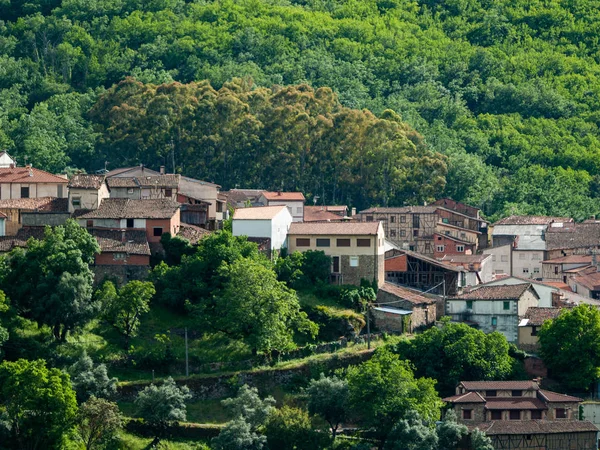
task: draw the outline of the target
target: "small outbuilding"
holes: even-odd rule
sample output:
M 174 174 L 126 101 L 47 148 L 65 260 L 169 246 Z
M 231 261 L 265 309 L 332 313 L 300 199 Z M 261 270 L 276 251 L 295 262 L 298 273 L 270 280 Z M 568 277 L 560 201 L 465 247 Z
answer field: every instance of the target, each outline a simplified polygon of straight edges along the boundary
M 413 333 L 416 329 L 427 327 L 433 324 L 436 319 L 436 304 L 435 300 L 422 296 L 419 292 L 386 282 L 379 288 L 377 296 L 377 306 L 373 308 L 373 316 L 377 327 L 383 331 L 394 332 L 402 332 Z

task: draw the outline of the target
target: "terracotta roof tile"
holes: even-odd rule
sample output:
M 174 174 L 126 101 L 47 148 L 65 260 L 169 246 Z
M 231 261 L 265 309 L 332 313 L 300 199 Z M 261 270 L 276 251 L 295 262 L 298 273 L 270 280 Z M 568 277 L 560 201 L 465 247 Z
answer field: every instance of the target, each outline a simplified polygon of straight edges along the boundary
M 523 319 L 528 319 L 527 326 L 540 326 L 547 320 L 557 318 L 561 311 L 559 308 L 549 307 L 529 307 L 523 317 Z
M 415 291 L 390 283 L 386 282 L 378 289 L 378 302 L 380 297 L 379 292 L 385 292 L 393 295 L 401 299 L 406 300 L 414 304 L 430 304 L 436 302 L 432 299 L 428 298 Z M 382 305 L 387 302 L 382 301 Z
M 380 222 L 311 222 L 306 223 L 296 222 L 291 224 L 289 235 L 355 235 L 359 236 L 363 235 L 377 235 L 380 226 Z
M 240 208 L 236 209 L 233 216 L 233 220 L 269 220 L 275 217 L 288 207 L 284 205 L 279 205 L 277 206 L 265 206 L 244 208 Z
M 265 191 L 261 194 L 269 201 L 304 201 L 305 199 L 304 195 L 300 192 L 277 192 Z
M 96 228 L 87 230 L 96 238 L 102 252 L 109 253 L 124 253 L 138 255 L 144 255 L 148 256 L 151 254 L 145 231 L 139 230 L 114 230 Z
M 547 250 L 589 247 L 592 246 L 597 246 L 600 241 L 600 223 L 567 223 L 560 227 L 550 226 L 546 231 L 545 237 Z
M 575 276 L 573 279 L 574 282 L 583 286 L 590 290 L 600 290 L 600 271 L 595 273 L 587 274 Z
M 489 381 L 461 381 L 460 383 L 466 390 L 470 391 L 493 390 L 539 390 L 539 385 L 534 381 L 529 380 L 501 381 L 491 380 Z
M 179 203 L 169 199 L 149 199 L 145 200 L 110 198 L 103 201 L 98 209 L 79 216 L 80 219 L 125 219 L 129 218 L 138 219 L 168 219 L 172 218 L 180 207 Z
M 512 435 L 545 434 L 574 433 L 589 432 L 594 433 L 598 432 L 598 428 L 592 423 L 586 420 L 582 421 L 574 420 L 558 420 L 554 421 L 542 420 L 517 420 L 513 421 L 500 421 L 484 422 L 475 426 L 489 436 L 498 435 Z
M 204 237 L 211 234 L 211 231 L 202 228 L 194 225 L 189 224 L 181 223 L 177 236 L 189 240 L 190 244 L 195 245 Z
M 111 178 L 107 178 L 107 183 L 109 187 L 114 188 L 134 188 L 141 187 L 136 177 L 113 177 Z
M 102 185 L 106 176 L 102 175 L 76 174 L 69 180 L 68 187 L 71 189 L 91 189 L 98 190 Z
M 489 410 L 543 410 L 548 409 L 545 403 L 541 400 L 535 397 L 501 397 L 491 398 L 487 397 L 486 400 L 485 408 Z
M 68 184 L 68 179 L 55 175 L 36 168 L 17 167 L 15 168 L 0 168 L 0 183 L 55 183 Z
M 479 393 L 475 392 L 468 392 L 466 393 L 448 397 L 441 400 L 448 403 L 486 403 L 486 401 Z
M 540 393 L 550 402 L 581 402 L 584 400 L 580 398 L 568 395 L 540 389 Z
M 0 200 L 0 209 L 19 209 L 35 211 L 54 212 L 68 212 L 68 198 L 42 197 L 39 198 L 32 198 L 10 199 Z
M 525 284 L 489 286 L 481 286 L 456 297 L 456 299 L 490 300 L 501 300 L 518 299 L 531 287 L 531 283 L 523 283 Z
M 333 212 L 325 209 L 329 207 L 325 206 L 321 207 L 317 206 L 304 206 L 304 222 L 331 221 L 338 221 L 342 220 L 342 215 Z
M 565 217 L 536 216 L 521 216 L 513 215 L 502 219 L 493 224 L 493 226 L 500 225 L 547 225 L 553 222 L 572 222 L 573 219 Z
M 569 255 L 567 256 L 542 261 L 542 263 L 557 264 L 591 264 L 592 260 L 592 255 Z

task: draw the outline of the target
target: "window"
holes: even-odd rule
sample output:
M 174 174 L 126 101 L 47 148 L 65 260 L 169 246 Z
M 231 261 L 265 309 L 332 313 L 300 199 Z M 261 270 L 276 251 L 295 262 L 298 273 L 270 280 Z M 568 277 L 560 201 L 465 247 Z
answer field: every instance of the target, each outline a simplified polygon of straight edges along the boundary
M 487 390 L 485 394 L 486 397 L 496 397 L 497 395 L 497 391 L 495 390 Z
M 509 413 L 509 419 L 512 420 L 520 420 L 521 412 L 520 410 L 511 410 Z
M 163 232 L 163 228 L 161 227 L 154 227 L 153 230 L 153 236 L 157 237 L 162 236 Z
M 522 390 L 512 390 L 511 395 L 513 397 L 522 397 Z
M 431 253 L 431 244 L 428 242 L 426 242 L 425 245 L 425 253 Z
M 466 233 L 462 232 L 461 231 L 460 237 L 463 239 L 467 238 L 466 237 Z
M 467 300 L 466 303 L 466 308 L 472 310 L 473 308 L 473 301 L 471 300 Z
M 91 228 L 89 227 L 93 227 L 93 220 L 87 220 L 86 223 L 86 227 Z
M 413 217 L 413 228 L 419 228 L 420 226 L 420 216 L 416 214 L 414 214 Z
M 296 209 L 296 213 L 298 214 L 302 214 L 303 210 L 302 212 L 302 207 L 297 207 Z
M 419 231 L 418 229 L 414 229 L 413 231 L 413 235 L 414 237 L 418 237 L 419 235 Z
M 366 216 L 366 221 L 369 222 L 373 222 L 373 216 Z
M 297 238 L 296 241 L 296 246 L 299 247 L 310 247 L 310 239 L 308 238 Z
M 493 327 L 497 326 L 497 317 L 492 317 L 491 320 L 491 326 L 493 326 Z
M 116 260 L 125 260 L 126 258 L 126 254 L 124 253 L 114 253 L 113 255 L 113 259 Z
M 438 241 L 442 241 L 442 237 L 440 236 L 438 236 L 437 239 Z
M 534 275 L 535 274 L 539 274 L 540 272 L 540 271 L 539 267 L 535 267 L 533 270 Z
M 439 252 L 444 252 L 444 250 L 445 246 L 443 245 L 440 245 L 436 246 L 436 251 Z
M 390 223 L 395 223 L 395 216 L 391 215 L 393 216 L 390 216 Z
M 409 250 L 411 251 L 415 251 L 415 246 L 413 245 L 409 245 Z
M 448 224 L 449 222 L 448 218 L 442 218 L 442 223 Z
M 167 197 L 172 197 L 172 189 L 165 189 L 165 191 L 164 196 Z
M 537 326 L 532 326 L 531 335 L 532 336 L 537 336 L 538 332 L 537 334 Z
M 333 268 L 332 269 L 332 273 L 340 273 L 340 257 L 338 256 L 334 256 L 332 259 Z
M 57 187 L 57 197 L 59 198 L 63 198 L 63 185 L 61 184 L 60 183 Z
M 540 255 L 537 253 L 532 253 L 531 259 L 534 260 L 538 260 L 540 259 Z
M 492 261 L 495 262 L 496 262 L 496 255 L 492 255 Z
M 501 262 L 508 262 L 508 255 L 501 255 Z
M 134 219 L 126 219 L 126 227 L 129 228 L 133 228 L 134 226 Z
M 129 188 L 127 191 L 128 194 L 133 194 L 134 190 L 133 188 Z
M 21 198 L 28 198 L 30 197 L 30 193 L 28 185 L 27 187 L 21 187 Z
M 351 267 L 358 267 L 359 265 L 359 257 L 357 256 L 350 256 L 349 260 L 350 266 Z
M 371 239 L 359 239 L 361 238 L 357 239 L 357 246 L 360 247 L 371 247 Z
M 463 419 L 466 420 L 472 420 L 472 410 L 470 409 L 465 409 L 462 411 L 463 415 Z
M 401 237 L 405 237 L 406 235 L 406 231 L 404 230 L 400 230 L 400 235 Z
M 450 236 L 450 231 L 446 230 L 445 229 L 444 233 L 446 236 Z
M 396 236 L 396 230 L 390 230 L 390 237 L 395 238 Z
M 316 241 L 316 246 L 319 247 L 330 247 L 330 239 L 328 238 L 317 238 Z
M 554 266 L 554 274 L 558 274 L 559 272 L 559 268 L 558 266 Z
M 503 304 L 503 310 L 510 310 L 510 301 L 504 301 Z
M 526 254 L 524 253 L 519 253 L 519 260 L 526 260 Z
M 566 409 L 562 408 L 559 408 L 555 409 L 555 418 L 558 419 L 565 419 L 567 418 Z
M 71 202 L 73 207 L 75 208 L 79 208 L 81 205 L 81 197 L 72 197 L 72 201 Z
M 537 419 L 542 419 L 542 411 L 536 410 L 532 410 L 531 413 L 531 418 L 532 420 Z
M 529 268 L 523 268 L 523 274 L 528 274 L 529 272 Z
M 350 247 L 351 245 L 351 240 L 347 238 L 341 238 L 336 240 L 336 246 L 339 247 Z
M 491 411 L 491 415 L 490 419 L 493 420 L 502 420 L 502 411 L 498 411 L 494 410 L 495 411 Z
M 461 253 L 464 252 L 464 246 L 462 245 L 457 245 L 456 247 L 456 251 Z
M 405 223 L 406 221 L 406 216 L 402 215 L 400 217 L 400 221 L 401 223 Z

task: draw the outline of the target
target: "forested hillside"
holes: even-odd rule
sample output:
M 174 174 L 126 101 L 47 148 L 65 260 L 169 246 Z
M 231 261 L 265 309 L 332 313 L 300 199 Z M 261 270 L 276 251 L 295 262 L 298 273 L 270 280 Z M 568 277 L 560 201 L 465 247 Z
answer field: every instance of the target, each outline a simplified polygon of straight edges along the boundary
M 251 0 L 186 2 L 182 0 L 0 0 L 0 147 L 37 166 L 55 171 L 70 167 L 91 170 L 133 163 L 174 166 L 193 176 L 213 179 L 226 187 L 290 188 L 325 196 L 326 201 L 396 205 L 446 195 L 480 206 L 491 216 L 512 213 L 571 215 L 580 219 L 597 212 L 600 202 L 600 55 L 598 45 L 600 10 L 591 0 L 502 1 L 478 0 L 415 1 L 399 0 Z M 128 76 L 136 77 L 115 87 Z M 184 83 L 156 87 L 174 81 Z

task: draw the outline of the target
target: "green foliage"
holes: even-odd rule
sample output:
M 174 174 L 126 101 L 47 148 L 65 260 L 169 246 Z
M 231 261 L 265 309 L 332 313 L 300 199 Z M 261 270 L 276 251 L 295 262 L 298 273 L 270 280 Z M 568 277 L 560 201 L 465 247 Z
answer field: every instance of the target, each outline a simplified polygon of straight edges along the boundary
M 128 348 L 130 338 L 136 335 L 141 322 L 141 316 L 149 311 L 150 307 L 149 304 L 150 300 L 155 293 L 154 285 L 150 282 L 143 282 L 135 280 L 129 282 L 117 291 L 110 281 L 105 282 L 103 287 L 101 296 L 104 302 L 104 315 L 107 321 L 117 329 L 121 334 L 125 336 L 125 348 Z
M 100 309 L 100 302 L 92 296 L 93 273 L 89 267 L 99 249 L 96 240 L 73 220 L 68 220 L 65 225 L 52 228 L 46 227 L 44 240 L 29 239 L 27 251 L 17 248 L 2 260 L 1 282 L 19 314 L 38 323 L 50 326 L 56 339 L 64 341 L 69 331 L 84 325 L 97 315 Z
M 468 429 L 465 425 L 457 423 L 457 417 L 455 412 L 453 409 L 449 409 L 446 413 L 442 422 L 438 427 L 437 431 L 438 439 L 438 450 L 455 450 L 464 437 L 468 435 Z
M 324 419 L 328 424 L 332 433 L 332 439 L 335 440 L 337 431 L 341 423 L 345 421 L 348 415 L 349 405 L 349 392 L 347 380 L 340 379 L 335 376 L 329 377 L 325 377 L 322 372 L 318 380 L 311 380 L 306 392 L 308 400 L 307 404 L 309 413 L 313 415 L 317 415 Z
M 102 398 L 111 398 L 116 394 L 118 378 L 109 378 L 105 364 L 98 364 L 95 367 L 91 357 L 84 351 L 78 361 L 69 368 L 72 386 L 76 393 L 79 404 L 85 401 L 92 396 Z
M 459 382 L 463 380 L 500 380 L 505 379 L 511 375 L 513 361 L 509 354 L 509 346 L 504 336 L 496 332 L 487 334 L 463 324 L 451 323 L 447 321 L 442 328 L 434 327 L 416 336 L 410 340 L 404 340 L 397 345 L 395 351 L 412 362 L 417 376 L 430 377 L 438 380 L 440 392 L 444 395 L 451 395 Z
M 303 272 L 303 268 L 305 260 L 305 254 L 297 251 L 285 256 L 283 256 L 277 259 L 274 269 L 277 274 L 278 280 L 286 283 L 290 287 L 296 289 L 302 287 L 302 282 L 304 274 Z
M 427 450 L 436 449 L 438 442 L 438 437 L 434 428 L 426 425 L 415 411 L 408 411 L 403 419 L 399 420 L 394 426 L 389 435 L 384 448 L 386 450 Z
M 0 366 L 0 430 L 0 434 L 3 438 L 3 444 L 9 448 L 52 449 L 61 449 L 67 434 L 72 431 L 77 411 L 77 402 L 67 374 L 57 369 L 48 369 L 43 360 L 31 361 L 21 359 L 15 362 L 3 362 Z
M 478 429 L 474 429 L 471 433 L 471 448 L 474 450 L 494 450 L 491 439 Z
M 256 430 L 261 426 L 265 424 L 274 408 L 275 402 L 274 398 L 269 396 L 264 399 L 261 399 L 256 388 L 252 388 L 247 385 L 242 385 L 239 390 L 236 397 L 223 400 L 222 403 L 231 413 L 235 417 L 239 417 L 249 424 L 252 430 Z
M 9 333 L 8 329 L 2 326 L 4 321 L 3 316 L 9 309 L 9 302 L 4 292 L 5 291 L 0 290 L 0 362 L 3 356 L 2 345 L 7 341 L 9 337 Z
M 588 305 L 581 305 L 570 310 L 565 311 L 557 318 L 545 322 L 539 332 L 540 355 L 551 373 L 569 389 L 588 390 L 600 377 L 600 317 L 600 313 L 595 307 Z
M 314 286 L 320 284 L 328 284 L 331 270 L 331 257 L 326 255 L 323 251 L 314 250 L 309 250 L 303 253 L 304 259 L 302 266 L 302 272 L 304 276 L 303 282 L 305 286 Z
M 408 411 L 414 410 L 426 421 L 431 422 L 439 420 L 442 403 L 435 389 L 436 381 L 430 378 L 415 378 L 410 363 L 402 360 L 385 348 L 377 349 L 373 358 L 357 366 L 349 367 L 347 373 L 351 407 L 357 416 L 362 427 L 368 429 L 374 429 L 379 440 L 384 443 L 395 425 L 399 420 L 406 418 Z
M 164 260 L 167 265 L 171 266 L 180 264 L 183 256 L 187 256 L 192 255 L 195 251 L 194 247 L 185 239 L 176 236 L 172 237 L 170 233 L 164 233 L 161 237 L 161 244 L 163 247 L 165 253 Z
M 280 409 L 276 409 L 271 412 L 265 430 L 268 445 L 270 449 L 293 450 L 310 450 L 324 448 L 329 442 L 328 435 L 317 431 L 313 429 L 309 415 L 305 410 L 288 406 L 284 406 Z
M 159 387 L 153 384 L 147 387 L 139 393 L 135 400 L 139 415 L 152 430 L 158 439 L 172 421 L 186 421 L 186 406 L 185 402 L 192 397 L 187 386 L 178 387 L 173 379 L 169 377 Z
M 91 396 L 85 403 L 81 404 L 78 416 L 77 425 L 77 432 L 80 438 L 83 442 L 86 450 L 102 449 L 113 444 L 118 438 L 117 433 L 123 428 L 123 418 L 120 412 L 117 404 L 104 399 Z
M 213 438 L 211 444 L 211 448 L 215 450 L 261 450 L 266 448 L 267 441 L 267 437 L 252 430 L 251 425 L 240 417 L 238 417 L 226 425 L 221 431 L 217 437 Z

